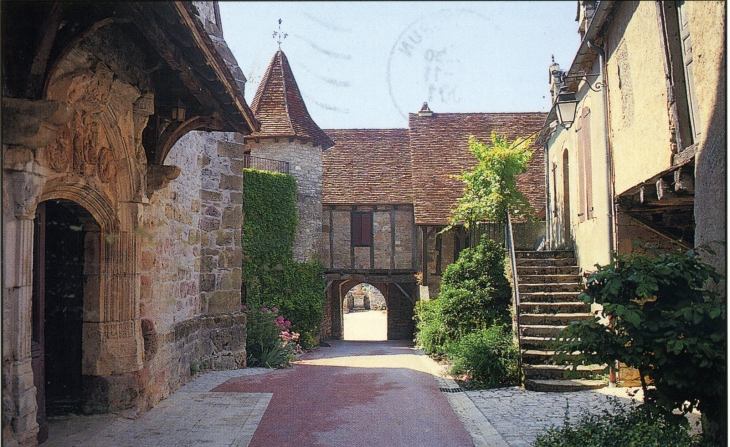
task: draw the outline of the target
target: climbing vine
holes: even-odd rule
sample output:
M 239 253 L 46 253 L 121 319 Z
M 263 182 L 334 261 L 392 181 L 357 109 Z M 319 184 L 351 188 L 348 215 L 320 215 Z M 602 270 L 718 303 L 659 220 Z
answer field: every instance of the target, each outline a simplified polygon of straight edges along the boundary
M 244 221 L 242 234 L 243 256 L 243 278 L 245 290 L 245 302 L 248 307 L 276 307 L 292 324 L 292 330 L 302 333 L 303 339 L 311 339 L 322 319 L 324 295 L 324 266 L 318 261 L 299 263 L 292 260 L 292 249 L 296 236 L 297 220 L 296 197 L 296 180 L 289 175 L 252 169 L 244 169 Z

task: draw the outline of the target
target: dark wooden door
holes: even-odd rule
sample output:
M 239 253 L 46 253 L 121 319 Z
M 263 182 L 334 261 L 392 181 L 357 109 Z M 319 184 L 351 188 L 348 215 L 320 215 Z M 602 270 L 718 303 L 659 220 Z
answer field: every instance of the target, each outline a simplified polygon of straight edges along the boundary
M 37 390 L 37 421 L 39 425 L 38 443 L 45 441 L 48 436 L 47 416 L 78 412 L 82 393 L 82 336 L 84 269 L 84 243 L 85 233 L 83 225 L 73 211 L 74 207 L 70 202 L 47 201 L 38 205 L 34 222 L 34 251 L 32 309 L 32 337 L 31 350 L 34 384 Z
M 48 436 L 48 423 L 46 419 L 45 404 L 45 366 L 44 343 L 44 319 L 45 311 L 44 307 L 45 297 L 45 230 L 46 222 L 45 203 L 40 203 L 37 208 L 34 223 L 33 281 L 32 306 L 32 329 L 31 352 L 34 383 L 36 387 L 37 413 L 37 421 L 39 425 L 38 442 L 40 443 L 46 440 Z
M 77 210 L 73 203 L 49 201 L 46 205 L 45 248 L 44 337 L 46 412 L 48 416 L 78 413 L 82 392 L 82 339 L 84 268 L 84 243 L 85 233 L 82 223 L 73 210 Z

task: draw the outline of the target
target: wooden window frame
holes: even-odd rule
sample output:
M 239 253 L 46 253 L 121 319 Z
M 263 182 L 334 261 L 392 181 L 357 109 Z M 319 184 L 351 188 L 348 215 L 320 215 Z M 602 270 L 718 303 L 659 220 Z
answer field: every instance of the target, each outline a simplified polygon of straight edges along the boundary
M 670 96 L 669 100 L 673 106 L 675 129 L 678 151 L 681 151 L 697 142 L 700 134 L 700 121 L 698 104 L 695 92 L 693 68 L 693 56 L 689 26 L 686 13 L 683 9 L 684 1 L 662 1 L 661 6 L 661 17 L 664 34 L 668 73 L 670 85 L 669 90 Z
M 353 247 L 368 247 L 372 246 L 373 236 L 373 211 L 351 211 L 351 239 Z

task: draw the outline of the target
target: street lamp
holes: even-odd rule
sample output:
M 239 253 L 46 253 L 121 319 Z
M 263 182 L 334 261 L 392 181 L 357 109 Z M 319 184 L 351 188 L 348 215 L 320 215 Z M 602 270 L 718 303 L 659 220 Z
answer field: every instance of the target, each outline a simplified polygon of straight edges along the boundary
M 575 120 L 578 101 L 575 96 L 575 94 L 568 92 L 563 86 L 556 98 L 555 107 L 556 112 L 559 124 L 563 126 L 566 130 L 570 128 Z
M 185 119 L 186 112 L 186 108 L 184 104 L 183 104 L 181 100 L 178 100 L 177 105 L 172 108 L 171 115 L 172 120 L 177 121 L 184 121 Z

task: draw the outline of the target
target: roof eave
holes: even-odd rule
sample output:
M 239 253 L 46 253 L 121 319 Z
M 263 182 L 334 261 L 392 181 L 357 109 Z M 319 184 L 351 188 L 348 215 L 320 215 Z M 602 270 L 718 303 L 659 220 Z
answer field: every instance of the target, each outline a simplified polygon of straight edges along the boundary
M 230 71 L 221 56 L 216 50 L 212 41 L 194 10 L 194 5 L 190 2 L 176 1 L 175 6 L 182 21 L 189 30 L 199 48 L 201 49 L 206 59 L 216 74 L 217 78 L 226 87 L 226 92 L 230 97 L 236 107 L 237 112 L 241 115 L 247 127 L 242 126 L 236 122 L 231 123 L 236 131 L 246 134 L 260 130 L 260 125 L 253 113 L 248 106 Z

